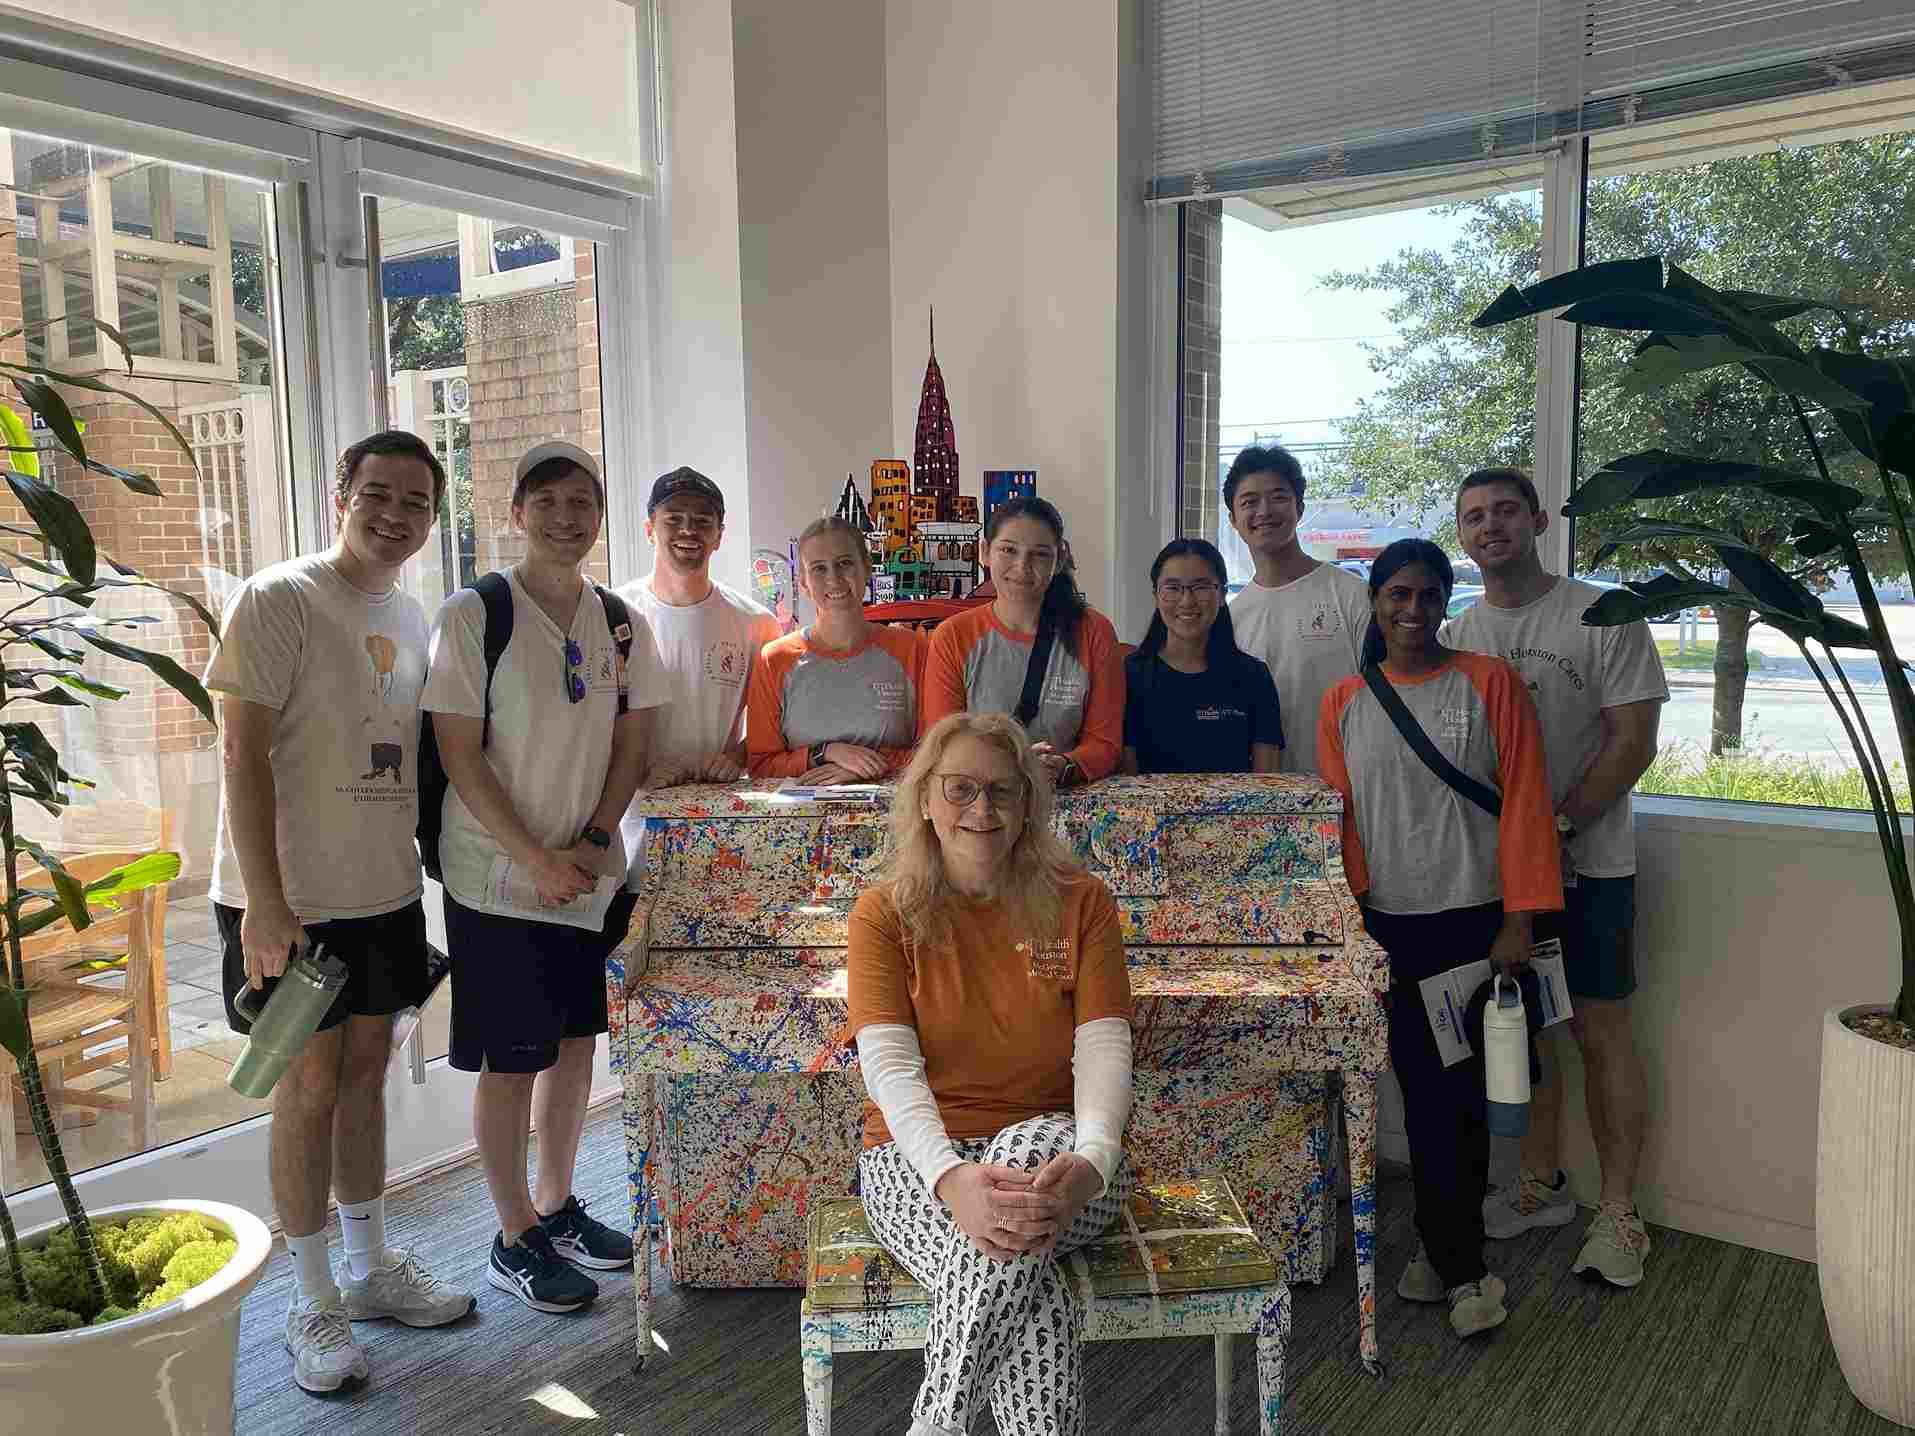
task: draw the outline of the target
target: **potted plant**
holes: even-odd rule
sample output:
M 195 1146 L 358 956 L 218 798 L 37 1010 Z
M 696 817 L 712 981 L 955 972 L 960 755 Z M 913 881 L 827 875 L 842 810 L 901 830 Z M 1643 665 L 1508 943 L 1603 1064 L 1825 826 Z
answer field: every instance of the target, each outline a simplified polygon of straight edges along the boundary
M 1900 984 L 1893 1003 L 1831 1009 L 1824 1014 L 1817 1191 L 1817 1263 L 1832 1340 L 1852 1392 L 1871 1410 L 1905 1426 L 1915 1426 L 1915 1191 L 1915 891 L 1892 772 L 1838 652 L 1871 654 L 1890 702 L 1902 775 L 1915 774 L 1915 692 L 1887 627 L 1867 554 L 1886 550 L 1892 570 L 1915 573 L 1915 360 L 1865 331 L 1844 311 L 1816 300 L 1716 290 L 1654 256 L 1589 265 L 1525 288 L 1510 287 L 1473 322 L 1481 328 L 1554 311 L 1564 321 L 1644 334 L 1621 382 L 1646 392 L 1718 366 L 1739 365 L 1773 391 L 1799 424 L 1805 468 L 1800 471 L 1651 450 L 1618 458 L 1580 484 L 1563 510 L 1574 517 L 1624 509 L 1619 528 L 1597 561 L 1620 547 L 1678 539 L 1713 549 L 1732 581 L 1722 586 L 1671 572 L 1603 594 L 1583 621 L 1601 627 L 1664 617 L 1702 605 L 1742 608 L 1792 639 L 1823 689 L 1850 740 L 1870 801 L 1898 923 Z M 1803 564 L 1790 572 L 1725 531 L 1635 513 L 1635 504 L 1729 489 L 1756 493 L 1795 511 L 1788 541 Z M 1808 583 L 1835 571 L 1854 586 L 1864 622 L 1830 613 Z M 1816 310 L 1833 317 L 1832 344 L 1799 344 L 1776 326 Z M 1833 478 L 1829 465 L 1837 457 L 1868 479 L 1875 492 Z
M 237 1207 L 215 1202 L 159 1201 L 87 1213 L 75 1191 L 33 1046 L 33 1006 L 21 941 L 61 921 L 81 930 L 119 897 L 178 875 L 177 854 L 152 854 L 82 885 L 56 857 L 18 831 L 15 804 L 24 798 L 56 814 L 87 781 L 64 768 L 60 752 L 38 724 L 0 720 L 0 856 L 5 863 L 4 950 L 0 955 L 0 1044 L 12 1059 L 0 1081 L 19 1073 L 38 1146 L 58 1195 L 65 1220 L 19 1234 L 0 1193 L 0 1404 L 10 1429 L 226 1433 L 233 1431 L 233 1388 L 240 1302 L 257 1281 L 271 1246 L 265 1223 Z M 144 665 L 212 722 L 211 702 L 201 684 L 169 656 L 127 643 L 110 632 L 151 620 L 95 616 L 88 611 L 106 590 L 141 586 L 172 594 L 217 634 L 214 616 L 191 595 L 161 587 L 97 551 L 93 535 L 75 503 L 41 478 L 34 434 L 21 411 L 0 399 L 1 475 L 33 527 L 0 523 L 0 579 L 24 591 L 0 602 L 0 710 L 19 702 L 79 706 L 126 692 L 87 675 L 81 666 L 91 649 Z M 163 491 L 149 478 L 92 457 L 62 388 L 117 394 L 159 419 L 192 463 L 191 447 L 166 415 L 138 395 L 99 380 L 0 357 L 0 378 L 78 465 L 157 498 Z M 46 873 L 46 888 L 21 887 L 22 856 Z M 96 327 L 129 353 L 124 336 L 96 320 Z M 0 331 L 0 344 L 29 331 Z

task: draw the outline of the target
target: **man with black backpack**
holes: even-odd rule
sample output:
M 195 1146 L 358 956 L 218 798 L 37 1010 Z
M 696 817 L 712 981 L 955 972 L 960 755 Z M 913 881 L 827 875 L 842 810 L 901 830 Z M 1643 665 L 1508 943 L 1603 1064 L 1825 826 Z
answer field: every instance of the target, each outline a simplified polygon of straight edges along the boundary
M 453 993 L 450 1063 L 479 1074 L 474 1113 L 475 1138 L 501 1227 L 490 1252 L 489 1281 L 540 1311 L 572 1312 L 596 1298 L 596 1283 L 566 1263 L 607 1270 L 631 1263 L 630 1239 L 588 1216 L 571 1189 L 598 1036 L 608 1030 L 604 959 L 626 933 L 636 896 L 621 891 L 626 869 L 618 826 L 646 768 L 653 717 L 669 691 L 647 623 L 581 572 L 601 529 L 606 494 L 597 460 L 575 445 L 554 439 L 534 446 L 518 461 L 511 516 L 528 544 L 524 561 L 446 600 L 435 625 L 422 707 L 430 716 L 447 785 L 439 832 L 421 831 L 443 876 Z M 537 1191 L 527 1186 L 529 1133 L 535 1112 L 541 1142 Z

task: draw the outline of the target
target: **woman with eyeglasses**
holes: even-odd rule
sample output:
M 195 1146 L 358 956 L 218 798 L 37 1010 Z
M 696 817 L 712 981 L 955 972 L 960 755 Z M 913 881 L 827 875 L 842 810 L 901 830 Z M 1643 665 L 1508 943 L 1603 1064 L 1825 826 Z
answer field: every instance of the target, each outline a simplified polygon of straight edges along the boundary
M 1227 574 L 1224 559 L 1215 546 L 1202 539 L 1176 539 L 1159 552 L 1150 572 L 1157 610 L 1138 649 L 1125 660 L 1126 698 L 1122 771 L 1126 773 L 1278 772 L 1283 748 L 1283 734 L 1277 690 L 1266 665 L 1239 650 L 1224 597 Z
M 1011 713 L 1022 722 L 1054 787 L 1101 779 L 1116 770 L 1121 756 L 1125 675 L 1113 625 L 1085 601 L 1069 565 L 1062 516 L 1047 500 L 1027 496 L 996 506 L 986 526 L 986 557 L 995 594 L 992 602 L 945 621 L 934 632 L 926 656 L 921 733 L 954 712 Z
M 870 563 L 865 535 L 842 516 L 830 515 L 814 521 L 801 533 L 797 547 L 797 585 L 817 610 L 813 623 L 765 645 L 752 664 L 747 703 L 748 767 L 753 777 L 792 777 L 809 786 L 883 781 L 908 761 L 916 733 L 922 647 L 915 631 L 871 623 L 863 613 Z
M 849 1030 L 855 1037 L 869 1099 L 860 1169 L 862 1199 L 874 1234 L 930 1294 L 932 1309 L 912 1433 L 969 1432 L 988 1401 L 1001 1433 L 1072 1432 L 1083 1430 L 1076 1316 L 1058 1258 L 1102 1234 L 1117 1220 L 1135 1185 L 1120 1144 L 1131 1105 L 1131 995 L 1114 898 L 1051 831 L 1052 783 L 1023 727 L 1004 714 L 956 714 L 939 721 L 923 738 L 893 797 L 886 872 L 851 911 L 848 943 Z

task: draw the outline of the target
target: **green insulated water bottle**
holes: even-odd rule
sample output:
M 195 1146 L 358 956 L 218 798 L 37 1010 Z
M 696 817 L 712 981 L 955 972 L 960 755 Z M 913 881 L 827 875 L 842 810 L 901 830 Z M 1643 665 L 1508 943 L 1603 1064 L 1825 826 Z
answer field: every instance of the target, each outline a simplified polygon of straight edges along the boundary
M 295 956 L 262 1006 L 262 993 L 245 985 L 234 998 L 234 1007 L 253 1024 L 248 1041 L 229 1075 L 229 1086 L 250 1099 L 267 1097 L 278 1080 L 315 1032 L 345 984 L 348 969 L 342 961 L 326 953 L 323 945 L 315 945 L 310 953 Z

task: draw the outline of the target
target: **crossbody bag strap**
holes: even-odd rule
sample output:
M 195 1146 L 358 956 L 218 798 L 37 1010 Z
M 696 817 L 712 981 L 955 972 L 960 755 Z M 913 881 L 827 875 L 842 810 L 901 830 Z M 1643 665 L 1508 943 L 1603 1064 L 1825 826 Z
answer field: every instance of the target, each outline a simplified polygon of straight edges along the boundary
M 1028 728 L 1040 708 L 1042 691 L 1055 638 L 1055 624 L 1048 620 L 1041 619 L 1027 664 L 1022 691 L 1014 715 L 1019 723 Z
M 1362 675 L 1370 690 L 1407 744 L 1430 771 L 1452 789 L 1492 816 L 1501 818 L 1502 798 L 1491 788 L 1458 769 L 1434 744 L 1375 662 L 1366 662 L 1362 667 Z

